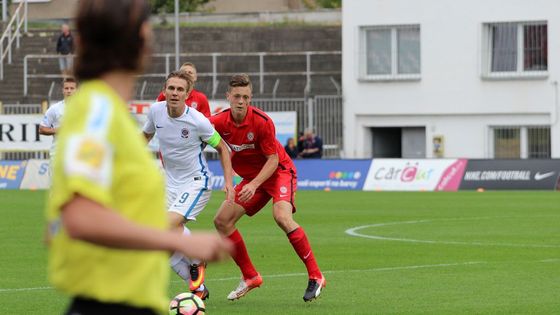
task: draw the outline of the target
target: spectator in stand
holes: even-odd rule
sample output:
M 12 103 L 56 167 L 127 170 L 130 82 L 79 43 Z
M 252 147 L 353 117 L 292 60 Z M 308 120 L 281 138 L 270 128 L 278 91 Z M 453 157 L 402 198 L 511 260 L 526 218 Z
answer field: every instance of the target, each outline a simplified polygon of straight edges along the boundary
M 304 132 L 303 143 L 303 151 L 300 152 L 299 156 L 303 158 L 310 159 L 318 159 L 322 158 L 323 146 L 323 141 L 319 136 L 315 135 L 313 129 L 309 128 Z
M 286 145 L 284 146 L 284 150 L 285 148 L 287 154 L 289 155 L 292 160 L 297 158 L 299 152 L 298 147 L 297 147 L 293 138 L 288 138 Z
M 303 132 L 299 132 L 298 137 L 297 144 L 298 156 L 304 149 L 303 145 L 304 143 L 305 137 Z
M 190 107 L 197 109 L 197 111 L 201 112 L 204 116 L 209 117 L 211 116 L 210 108 L 208 100 L 205 94 L 193 88 L 188 95 L 186 101 L 185 99 L 185 104 Z M 197 72 L 196 68 L 194 64 L 190 62 L 184 62 L 180 68 L 180 70 L 185 72 L 191 76 L 192 80 L 196 83 L 197 79 Z M 159 95 L 157 99 L 158 102 L 166 100 L 164 90 Z
M 71 75 L 73 64 L 73 58 L 72 54 L 74 50 L 74 42 L 73 37 L 70 31 L 68 24 L 63 24 L 61 27 L 61 33 L 57 40 L 56 51 L 60 55 L 59 60 L 59 64 L 60 70 L 63 76 L 67 76 Z

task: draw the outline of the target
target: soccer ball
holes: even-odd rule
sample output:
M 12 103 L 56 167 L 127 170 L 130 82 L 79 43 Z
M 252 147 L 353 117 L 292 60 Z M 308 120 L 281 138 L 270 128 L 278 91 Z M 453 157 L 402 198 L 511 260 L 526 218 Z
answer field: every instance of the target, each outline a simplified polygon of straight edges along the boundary
M 205 305 L 203 301 L 195 294 L 188 292 L 178 294 L 170 303 L 169 310 L 169 315 L 205 315 Z

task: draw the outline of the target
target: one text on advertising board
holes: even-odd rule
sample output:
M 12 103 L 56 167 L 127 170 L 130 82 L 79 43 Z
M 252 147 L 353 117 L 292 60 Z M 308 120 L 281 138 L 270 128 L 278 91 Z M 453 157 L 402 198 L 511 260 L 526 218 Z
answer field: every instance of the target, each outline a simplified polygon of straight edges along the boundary
M 49 160 L 30 159 L 28 162 L 25 169 L 25 173 L 22 180 L 20 185 L 20 189 L 29 189 L 33 190 L 38 189 L 48 189 L 50 183 L 49 164 Z
M 362 190 L 369 168 L 371 164 L 371 160 L 337 160 L 305 159 L 303 160 L 295 160 L 294 162 L 297 169 L 298 179 L 298 189 L 305 190 L 322 190 L 326 189 L 337 190 Z
M 374 159 L 368 173 L 364 186 L 364 190 L 383 191 L 381 190 L 396 191 L 456 191 L 459 187 L 464 170 L 466 166 L 466 160 L 461 159 Z
M 530 160 L 469 160 L 467 168 L 460 186 L 460 190 L 473 190 L 481 188 L 486 189 L 541 190 L 550 190 L 559 189 L 558 185 L 560 178 L 560 160 L 546 160 L 532 159 Z
M 46 136 L 41 136 L 39 133 L 39 127 L 42 117 L 41 115 L 0 115 L 0 151 L 38 151 L 49 150 L 52 142 L 52 137 Z
M 26 161 L 0 161 L 0 189 L 19 189 L 21 181 L 23 177 L 25 171 Z
M 366 175 L 371 164 L 371 160 L 325 160 L 318 159 L 314 160 L 294 160 L 297 171 L 298 189 L 305 190 L 322 190 L 326 189 L 337 190 L 362 190 Z M 219 161 L 207 161 L 211 172 L 211 182 L 212 189 L 217 190 L 222 189 L 224 184 L 223 172 Z M 234 176 L 234 184 L 239 183 L 241 179 L 237 176 Z

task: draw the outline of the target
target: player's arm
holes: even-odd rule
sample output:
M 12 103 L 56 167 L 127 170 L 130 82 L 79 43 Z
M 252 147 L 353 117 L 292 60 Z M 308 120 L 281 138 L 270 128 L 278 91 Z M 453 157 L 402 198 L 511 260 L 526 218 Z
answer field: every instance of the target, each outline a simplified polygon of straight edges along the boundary
M 256 177 L 250 182 L 253 183 L 258 187 L 259 186 L 269 178 L 276 170 L 278 166 L 279 160 L 278 156 L 277 154 L 273 154 L 271 155 L 267 155 L 266 158 L 267 160 L 263 167 Z
M 147 142 L 150 142 L 156 132 L 154 122 L 152 110 L 152 109 L 151 105 L 150 108 L 147 114 L 147 118 L 142 129 L 143 134 Z
M 200 120 L 199 127 L 200 125 L 200 131 L 203 136 L 201 140 L 207 143 L 218 151 L 221 164 L 224 174 L 224 178 L 225 182 L 224 189 L 226 193 L 226 200 L 232 202 L 234 201 L 233 176 L 233 170 L 231 162 L 231 154 L 228 146 L 221 137 L 217 130 L 214 129 L 210 120 L 199 113 L 196 117 Z
M 168 230 L 159 230 L 142 226 L 124 218 L 116 212 L 86 197 L 76 194 L 62 209 L 62 224 L 71 238 L 80 240 L 112 248 L 143 250 L 154 250 L 179 251 L 189 257 L 210 261 L 224 258 L 232 246 L 214 233 L 194 233 L 189 236 L 185 236 Z
M 256 177 L 247 184 L 243 186 L 242 190 L 239 193 L 239 200 L 243 202 L 249 200 L 253 197 L 255 192 L 257 188 L 271 176 L 276 170 L 278 166 L 279 160 L 277 153 L 276 154 L 268 155 L 266 157 L 267 160 L 260 171 Z
M 44 135 L 55 135 L 57 130 L 55 129 L 57 128 L 50 127 L 48 126 L 52 126 L 54 121 L 54 114 L 52 107 L 47 110 L 43 119 L 39 125 L 39 134 Z
M 276 170 L 278 166 L 279 160 L 278 154 L 276 148 L 275 127 L 271 120 L 268 120 L 265 126 L 264 126 L 259 130 L 260 136 L 258 141 L 263 154 L 266 158 L 266 161 L 256 177 L 243 187 L 239 193 L 239 197 L 240 201 L 247 201 L 252 198 L 257 188 L 271 176 Z
M 154 135 L 154 133 L 148 133 L 145 131 L 143 131 L 143 134 L 147 142 L 150 142 Z
M 44 135 L 55 135 L 57 131 L 57 129 L 56 128 L 46 127 L 48 126 L 39 125 L 39 134 Z
M 218 151 L 222 168 L 224 173 L 224 179 L 225 183 L 224 185 L 224 189 L 226 193 L 226 200 L 230 202 L 234 201 L 233 175 L 233 170 L 231 162 L 231 156 L 229 148 L 223 139 L 220 139 L 219 144 L 214 148 Z

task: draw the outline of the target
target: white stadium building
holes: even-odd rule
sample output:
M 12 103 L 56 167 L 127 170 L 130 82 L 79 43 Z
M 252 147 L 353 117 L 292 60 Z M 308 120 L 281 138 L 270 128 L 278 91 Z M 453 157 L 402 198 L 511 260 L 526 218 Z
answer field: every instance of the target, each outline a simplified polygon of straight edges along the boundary
M 345 0 L 343 4 L 343 32 L 344 154 L 346 158 L 560 158 L 560 135 L 558 82 L 560 73 L 560 2 L 555 0 Z

